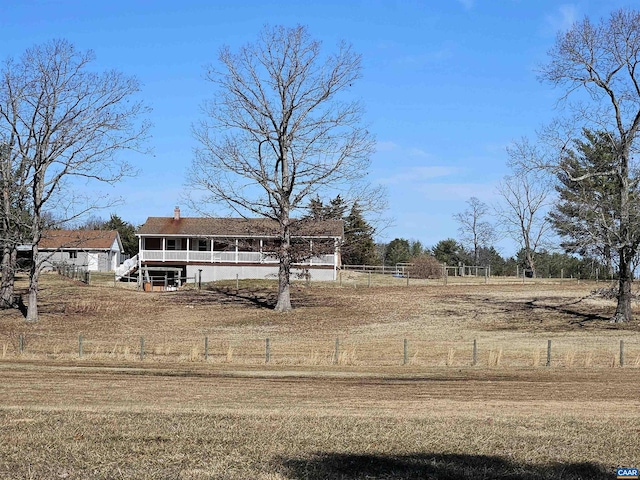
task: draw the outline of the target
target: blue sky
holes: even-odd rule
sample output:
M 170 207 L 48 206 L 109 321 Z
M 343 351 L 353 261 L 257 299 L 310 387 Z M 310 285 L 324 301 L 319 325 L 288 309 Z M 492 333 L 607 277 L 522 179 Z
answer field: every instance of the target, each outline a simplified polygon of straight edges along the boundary
M 535 130 L 558 114 L 555 103 L 561 93 L 536 80 L 536 67 L 544 62 L 557 33 L 586 15 L 595 20 L 606 16 L 614 9 L 635 4 L 629 1 L 580 1 L 566 3 L 548 0 L 344 1 L 119 1 L 0 1 L 0 58 L 19 57 L 27 47 L 56 38 L 66 38 L 82 50 L 93 49 L 97 57 L 96 69 L 116 69 L 137 77 L 144 86 L 140 97 L 152 108 L 151 155 L 127 154 L 126 159 L 140 169 L 140 176 L 99 192 L 126 199 L 115 211 L 124 219 L 139 225 L 149 216 L 170 216 L 184 188 L 184 179 L 195 145 L 190 126 L 201 117 L 200 104 L 212 95 L 211 85 L 204 79 L 204 66 L 215 61 L 221 45 L 233 48 L 253 40 L 264 24 L 294 26 L 301 23 L 329 51 L 343 38 L 363 56 L 363 77 L 352 90 L 366 106 L 366 121 L 377 138 L 377 152 L 372 156 L 371 182 L 385 184 L 389 197 L 389 215 L 395 223 L 383 233 L 382 241 L 404 236 L 430 246 L 442 239 L 457 236 L 457 225 L 451 216 L 466 209 L 466 202 L 472 195 L 491 205 L 498 201 L 494 185 L 507 173 L 505 148 L 512 141 L 535 134 Z M 499 244 L 502 254 L 512 255 L 516 248 L 507 240 Z

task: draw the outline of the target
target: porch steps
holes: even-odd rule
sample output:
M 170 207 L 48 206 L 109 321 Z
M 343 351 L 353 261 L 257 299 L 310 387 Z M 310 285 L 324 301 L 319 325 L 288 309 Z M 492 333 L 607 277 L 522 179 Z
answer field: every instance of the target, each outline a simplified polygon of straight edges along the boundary
M 136 255 L 129 259 L 125 260 L 120 266 L 116 268 L 115 272 L 116 280 L 120 280 L 123 276 L 124 277 L 128 276 L 137 271 L 138 267 L 138 255 Z

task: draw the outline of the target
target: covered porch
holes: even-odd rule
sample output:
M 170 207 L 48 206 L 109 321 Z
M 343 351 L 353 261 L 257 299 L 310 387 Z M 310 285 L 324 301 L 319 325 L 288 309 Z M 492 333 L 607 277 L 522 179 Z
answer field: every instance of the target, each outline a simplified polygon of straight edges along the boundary
M 274 239 L 266 237 L 258 238 L 227 238 L 205 237 L 200 238 L 169 236 L 139 237 L 139 260 L 141 264 L 147 262 L 217 263 L 234 264 L 278 264 L 278 259 L 275 253 L 276 244 Z M 337 266 L 338 243 L 335 239 L 295 238 L 297 250 L 302 248 L 303 258 L 297 265 Z

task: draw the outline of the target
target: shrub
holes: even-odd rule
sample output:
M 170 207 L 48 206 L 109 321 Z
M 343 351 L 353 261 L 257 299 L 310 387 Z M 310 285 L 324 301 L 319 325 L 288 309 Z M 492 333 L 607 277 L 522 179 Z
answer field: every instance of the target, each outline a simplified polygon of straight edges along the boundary
M 442 276 L 442 265 L 436 258 L 430 255 L 425 254 L 412 258 L 412 265 L 409 269 L 409 273 L 412 278 L 428 279 L 441 278 Z

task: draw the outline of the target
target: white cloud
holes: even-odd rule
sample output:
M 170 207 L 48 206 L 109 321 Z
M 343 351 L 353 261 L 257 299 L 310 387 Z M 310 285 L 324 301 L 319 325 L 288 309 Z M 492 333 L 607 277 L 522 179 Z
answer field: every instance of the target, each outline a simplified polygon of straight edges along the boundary
M 546 16 L 546 21 L 548 25 L 554 32 L 565 31 L 571 28 L 578 18 L 578 10 L 576 6 L 572 4 L 561 4 L 555 13 Z
M 429 155 L 427 152 L 421 149 L 417 148 L 410 148 L 408 152 L 409 155 L 415 157 L 428 157 Z
M 491 183 L 484 184 L 464 183 L 431 183 L 421 185 L 419 188 L 425 200 L 434 201 L 465 201 L 472 197 L 476 197 L 483 201 L 488 201 L 496 198 L 495 188 L 495 184 Z
M 426 158 L 432 156 L 429 152 L 419 147 L 406 147 L 398 144 L 392 141 L 378 141 L 376 144 L 376 153 L 395 152 L 391 155 L 393 158 L 412 157 Z
M 444 177 L 458 173 L 460 169 L 454 167 L 442 166 L 430 166 L 428 167 L 414 167 L 410 168 L 386 178 L 379 179 L 379 183 L 391 185 L 405 183 L 412 183 L 410 184 L 420 183 L 431 179 Z
M 391 151 L 397 149 L 398 145 L 395 143 L 391 141 L 381 141 L 376 143 L 376 151 L 379 152 Z

